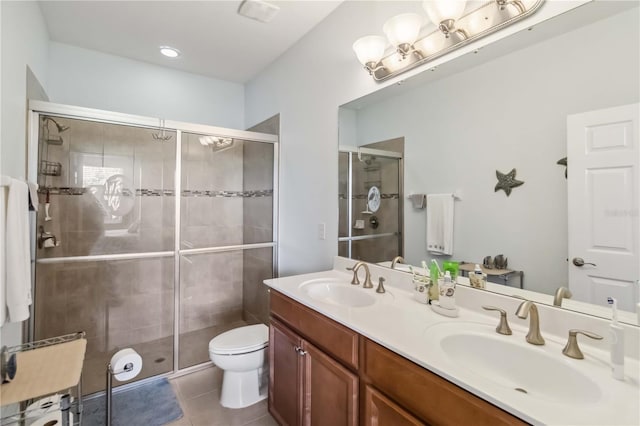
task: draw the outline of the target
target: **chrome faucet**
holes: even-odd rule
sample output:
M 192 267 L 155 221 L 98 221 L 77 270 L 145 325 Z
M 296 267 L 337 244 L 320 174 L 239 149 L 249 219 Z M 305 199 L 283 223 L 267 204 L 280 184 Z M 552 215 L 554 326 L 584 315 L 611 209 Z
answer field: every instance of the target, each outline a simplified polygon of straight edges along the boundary
M 405 259 L 401 256 L 397 256 L 392 259 L 391 268 L 391 269 L 395 269 L 396 264 L 399 263 L 403 264 L 405 263 Z
M 562 299 L 565 298 L 569 298 L 573 297 L 571 291 L 567 288 L 563 286 L 561 286 L 556 290 L 554 298 L 553 305 L 556 306 L 560 307 L 562 304 Z
M 365 271 L 365 281 L 362 288 L 372 288 L 373 286 L 371 279 L 370 272 L 367 264 L 359 260 L 352 268 L 345 268 L 348 270 L 353 272 L 353 276 L 351 284 L 355 285 L 359 285 L 360 283 L 357 273 L 360 267 L 364 267 Z
M 536 305 L 532 301 L 526 300 L 519 305 L 516 311 L 516 316 L 523 319 L 530 317 L 530 322 L 529 331 L 526 337 L 526 341 L 531 344 L 538 345 L 544 345 L 545 341 L 540 332 L 538 311 Z

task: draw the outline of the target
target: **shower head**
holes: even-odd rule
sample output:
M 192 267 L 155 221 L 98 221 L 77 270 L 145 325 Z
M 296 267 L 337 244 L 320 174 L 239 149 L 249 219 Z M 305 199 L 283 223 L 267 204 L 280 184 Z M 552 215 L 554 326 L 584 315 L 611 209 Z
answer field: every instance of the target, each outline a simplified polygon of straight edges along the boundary
M 46 115 L 43 119 L 43 123 L 44 121 L 45 123 L 49 121 L 54 123 L 58 131 L 58 133 L 60 133 L 64 132 L 70 128 L 69 126 L 59 124 L 59 123 L 52 118 L 47 116 Z

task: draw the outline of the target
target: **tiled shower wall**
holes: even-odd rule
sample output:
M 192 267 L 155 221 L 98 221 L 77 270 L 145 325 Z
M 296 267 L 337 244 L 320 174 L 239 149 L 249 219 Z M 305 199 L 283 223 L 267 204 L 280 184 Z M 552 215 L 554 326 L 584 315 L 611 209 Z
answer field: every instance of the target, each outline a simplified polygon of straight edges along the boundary
M 273 231 L 273 171 L 274 151 L 270 144 L 258 143 L 244 145 L 244 155 L 245 161 L 243 171 L 244 187 L 246 191 L 271 190 L 271 196 L 255 197 L 248 197 L 243 199 L 244 205 L 243 228 L 244 244 L 259 243 L 274 240 Z M 251 323 L 260 322 L 267 324 L 269 319 L 269 294 L 262 280 L 273 277 L 273 251 L 269 249 L 257 249 L 243 251 L 244 278 L 243 283 L 243 314 L 246 321 Z M 279 135 L 279 116 L 275 116 L 249 129 L 250 131 Z
M 83 389 L 86 394 L 104 389 L 105 369 L 111 356 L 120 349 L 131 346 L 143 357 L 143 369 L 137 380 L 173 370 L 173 307 L 174 303 L 173 282 L 173 258 L 161 258 L 118 261 L 80 262 L 38 265 L 36 287 L 36 340 L 78 331 L 86 331 L 88 343 L 83 370 Z

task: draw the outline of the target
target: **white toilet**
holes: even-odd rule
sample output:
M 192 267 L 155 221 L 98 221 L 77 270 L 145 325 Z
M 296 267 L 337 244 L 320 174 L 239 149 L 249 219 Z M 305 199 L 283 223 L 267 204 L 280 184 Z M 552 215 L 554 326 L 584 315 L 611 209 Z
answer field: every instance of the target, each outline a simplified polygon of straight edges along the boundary
M 269 336 L 268 327 L 263 324 L 259 324 L 236 328 L 225 332 L 213 338 L 209 343 L 209 352 L 211 361 L 217 366 L 224 371 L 220 402 L 222 406 L 229 408 L 241 408 L 249 406 L 266 398 L 267 394 L 267 375 L 266 354 Z

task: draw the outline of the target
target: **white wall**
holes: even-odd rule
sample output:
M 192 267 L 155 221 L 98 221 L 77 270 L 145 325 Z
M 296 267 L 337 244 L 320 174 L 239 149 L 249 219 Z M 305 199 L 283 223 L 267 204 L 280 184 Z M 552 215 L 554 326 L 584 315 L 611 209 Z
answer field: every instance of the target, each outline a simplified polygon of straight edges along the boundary
M 24 178 L 26 174 L 26 122 L 27 108 L 26 104 L 27 90 L 27 65 L 46 89 L 48 80 L 48 35 L 44 21 L 37 2 L 24 2 L 2 1 L 0 5 L 2 13 L 1 45 L 2 65 L 1 86 L 2 120 L 0 149 L 2 174 Z
M 246 128 L 277 113 L 281 114 L 281 147 L 279 261 L 281 276 L 331 268 L 331 257 L 337 254 L 338 180 L 338 106 L 417 74 L 432 66 L 437 65 L 538 22 L 577 6 L 580 2 L 561 1 L 544 3 L 542 9 L 526 20 L 457 51 L 381 84 L 375 83 L 366 73 L 356 59 L 351 47 L 355 40 L 364 35 L 381 33 L 382 24 L 388 18 L 402 11 L 420 11 L 421 2 L 345 2 L 315 28 L 246 86 Z M 326 223 L 326 240 L 319 240 L 317 229 L 319 223 Z
M 461 190 L 463 199 L 455 204 L 454 260 L 480 261 L 487 255 L 506 254 L 511 268 L 525 271 L 525 288 L 552 294 L 557 287 L 568 284 L 567 251 L 567 190 L 564 169 L 555 162 L 566 156 L 566 117 L 570 114 L 638 102 L 640 95 L 640 21 L 637 8 L 505 56 L 358 111 L 358 145 L 405 135 L 405 186 L 407 193 L 440 193 Z M 412 265 L 429 258 L 425 243 L 425 210 L 414 210 L 405 199 L 405 257 Z M 525 181 L 524 186 L 514 188 L 509 198 L 503 191 L 495 192 L 495 169 L 505 173 L 517 168 L 517 179 Z
M 42 14 L 37 2 L 19 2 L 1 1 L 0 5 L 1 15 L 1 52 L 0 101 L 1 105 L 0 152 L 0 174 L 21 178 L 26 178 L 26 148 L 27 84 L 27 67 L 29 67 L 42 85 L 46 88 L 47 79 L 48 35 Z M 21 342 L 21 323 L 6 324 L 1 329 L 3 345 L 14 345 Z M 5 272 L 3 268 L 0 274 Z M 33 84 L 29 87 L 38 86 Z
M 74 105 L 111 111 L 239 129 L 244 129 L 244 89 L 243 85 L 210 78 L 198 75 L 60 43 L 52 42 L 50 46 L 48 91 L 52 102 Z

